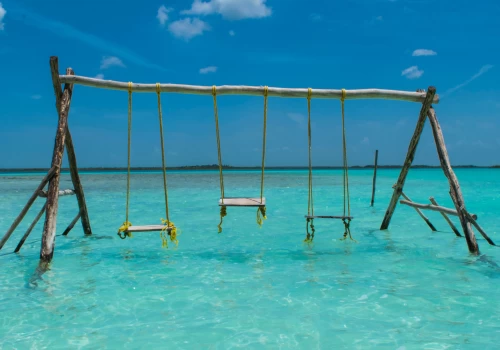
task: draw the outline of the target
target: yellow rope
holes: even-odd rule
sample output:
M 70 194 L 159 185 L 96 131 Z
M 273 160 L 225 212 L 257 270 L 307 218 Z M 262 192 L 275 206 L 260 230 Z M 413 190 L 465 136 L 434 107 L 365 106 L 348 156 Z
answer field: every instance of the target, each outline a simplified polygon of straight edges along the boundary
M 345 240 L 348 235 L 350 239 L 355 241 L 352 237 L 350 231 L 350 220 L 351 222 L 350 213 L 350 197 L 349 192 L 348 169 L 347 153 L 346 138 L 345 124 L 344 107 L 344 103 L 346 95 L 345 89 L 342 89 L 341 102 L 342 124 L 343 150 L 343 181 L 344 197 L 343 216 L 346 217 L 346 206 L 347 208 L 347 214 L 348 218 L 343 218 L 342 222 L 343 221 L 345 229 L 344 235 L 341 240 Z
M 132 110 L 132 82 L 129 82 L 128 85 L 128 161 L 127 182 L 126 205 L 126 219 L 124 223 L 120 227 L 118 231 L 118 236 L 123 239 L 127 237 L 132 237 L 131 233 L 126 230 L 132 225 L 129 221 L 129 208 L 130 186 L 130 167 L 131 153 L 130 155 L 131 147 L 131 132 Z M 122 237 L 121 232 L 125 233 Z
M 214 111 L 216 131 L 216 138 L 218 153 L 219 171 L 220 179 L 221 201 L 222 205 L 220 211 L 220 222 L 218 226 L 218 232 L 221 233 L 222 231 L 222 225 L 223 219 L 227 214 L 227 209 L 224 203 L 224 184 L 223 180 L 222 161 L 220 141 L 220 136 L 218 116 L 218 112 L 216 94 L 216 88 L 215 84 L 212 88 L 212 92 L 214 104 Z
M 308 216 L 314 216 L 313 196 L 312 175 L 312 170 L 311 147 L 312 136 L 311 125 L 311 107 L 312 89 L 308 87 L 307 103 L 308 101 L 308 150 L 309 168 L 308 191 Z M 308 243 L 312 242 L 314 235 L 314 226 L 312 218 L 308 218 L 306 222 L 306 229 L 307 235 L 304 241 Z M 312 235 L 309 231 L 309 225 L 311 227 Z
M 158 112 L 160 132 L 161 147 L 162 159 L 162 165 L 163 179 L 164 191 L 165 207 L 166 219 L 161 218 L 161 220 L 164 225 L 163 229 L 160 232 L 160 236 L 162 240 L 162 247 L 168 247 L 167 236 L 168 235 L 171 241 L 178 245 L 177 236 L 177 229 L 172 221 L 171 223 L 169 216 L 168 195 L 165 158 L 164 145 L 163 122 L 161 103 L 161 90 L 160 85 L 158 82 L 156 85 Z
M 261 185 L 260 198 L 261 204 L 263 200 L 264 184 L 264 179 L 265 159 L 266 149 L 267 127 L 267 110 L 268 92 L 268 88 L 266 85 L 264 88 L 264 106 L 263 129 L 263 143 L 262 156 Z M 262 226 L 263 220 L 261 219 L 267 219 L 266 212 L 266 206 L 261 206 L 263 207 L 258 207 L 257 212 L 257 217 L 256 221 L 259 226 Z

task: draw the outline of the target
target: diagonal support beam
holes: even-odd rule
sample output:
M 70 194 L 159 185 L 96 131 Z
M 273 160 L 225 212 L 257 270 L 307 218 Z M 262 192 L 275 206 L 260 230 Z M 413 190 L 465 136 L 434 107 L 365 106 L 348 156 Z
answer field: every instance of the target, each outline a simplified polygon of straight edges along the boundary
M 387 229 L 390 223 L 398 201 L 402 193 L 406 178 L 415 156 L 416 151 L 426 120 L 428 111 L 431 106 L 436 91 L 435 87 L 431 86 L 428 89 L 426 96 L 421 108 L 419 118 L 414 133 L 410 142 L 406 158 L 399 176 L 397 182 L 394 187 L 394 191 L 380 228 L 382 230 Z
M 79 207 L 79 211 L 81 214 L 81 222 L 85 235 L 91 235 L 92 233 L 83 187 L 79 176 L 76 156 L 71 134 L 68 125 L 66 131 L 65 145 L 68 158 L 70 173 Z M 51 57 L 50 64 L 54 91 L 56 98 L 56 108 L 59 115 L 61 106 L 60 102 L 63 93 L 61 87 L 57 57 Z M 75 75 L 72 69 L 67 69 L 67 75 Z M 67 87 L 73 90 L 73 84 L 65 84 L 65 90 Z
M 468 218 L 462 193 L 458 180 L 452 168 L 446 148 L 442 131 L 433 108 L 431 107 L 427 113 L 432 129 L 439 158 L 444 173 L 449 182 L 450 188 L 450 194 L 458 214 L 459 219 L 462 226 L 470 254 L 479 255 L 479 248 L 472 228 L 470 219 Z

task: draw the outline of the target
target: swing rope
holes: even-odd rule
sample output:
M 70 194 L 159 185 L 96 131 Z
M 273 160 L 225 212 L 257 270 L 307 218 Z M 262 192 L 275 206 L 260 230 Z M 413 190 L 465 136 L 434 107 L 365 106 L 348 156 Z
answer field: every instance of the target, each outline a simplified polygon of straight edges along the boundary
M 131 150 L 131 144 L 132 110 L 132 82 L 129 82 L 128 85 L 128 160 L 127 181 L 126 204 L 126 220 L 119 229 L 117 234 L 121 239 L 125 239 L 127 237 L 132 237 L 132 234 L 126 230 L 132 225 L 129 221 L 129 208 L 130 186 L 130 172 Z M 123 231 L 123 235 L 121 234 Z
M 308 87 L 307 103 L 308 101 L 308 155 L 309 163 L 308 186 L 308 216 L 314 216 L 313 196 L 312 173 L 312 168 L 311 145 L 312 134 L 311 127 L 311 107 L 312 89 Z M 312 218 L 307 218 L 306 225 L 306 230 L 307 234 L 306 238 L 303 242 L 309 243 L 313 242 L 315 230 Z M 311 234 L 309 231 L 309 226 L 311 230 Z
M 346 138 L 345 123 L 344 108 L 344 103 L 346 95 L 345 89 L 342 89 L 341 102 L 342 125 L 343 147 L 343 183 L 344 195 L 343 216 L 344 216 L 342 220 L 344 225 L 345 231 L 342 239 L 340 240 L 345 240 L 348 235 L 351 240 L 356 241 L 351 237 L 350 226 L 350 220 L 351 222 L 350 213 L 350 199 L 349 192 L 348 169 L 347 153 Z M 346 215 L 346 206 L 347 208 L 347 218 Z
M 262 152 L 261 181 L 260 202 L 262 203 L 263 199 L 264 187 L 264 180 L 265 158 L 266 151 L 267 119 L 267 112 L 268 90 L 268 86 L 264 86 L 264 106 L 263 129 L 263 147 Z M 257 224 L 262 227 L 263 219 L 267 219 L 266 212 L 266 206 L 260 206 L 257 210 Z
M 215 84 L 212 88 L 212 92 L 214 104 L 214 111 L 216 131 L 216 138 L 218 154 L 219 172 L 220 181 L 221 201 L 222 205 L 220 211 L 220 222 L 218 225 L 218 233 L 222 233 L 222 227 L 223 219 L 227 214 L 227 209 L 224 203 L 224 185 L 222 165 L 222 161 L 220 141 L 220 136 L 218 116 L 218 112 L 216 94 L 216 87 Z
M 166 226 L 160 231 L 160 236 L 162 240 L 162 247 L 168 247 L 168 244 L 166 235 L 170 236 L 171 241 L 177 245 L 178 243 L 176 236 L 177 236 L 177 230 L 173 222 L 170 221 L 169 213 L 168 198 L 166 171 L 165 158 L 164 145 L 163 122 L 161 102 L 161 90 L 160 85 L 158 82 L 156 85 L 159 124 L 161 145 L 162 163 L 163 181 L 166 219 L 161 218 L 162 223 Z

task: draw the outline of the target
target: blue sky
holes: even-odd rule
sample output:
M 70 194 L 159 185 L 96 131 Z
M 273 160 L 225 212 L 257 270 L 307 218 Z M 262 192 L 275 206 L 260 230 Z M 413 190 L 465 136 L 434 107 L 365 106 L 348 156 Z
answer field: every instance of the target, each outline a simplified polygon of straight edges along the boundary
M 115 80 L 154 83 L 262 85 L 286 87 L 341 88 L 382 88 L 412 91 L 434 85 L 442 101 L 435 106 L 453 164 L 500 165 L 500 77 L 498 36 L 500 32 L 500 4 L 493 0 L 359 0 L 331 1 L 264 0 L 114 1 L 70 1 L 0 0 L 0 168 L 21 167 L 49 167 L 57 122 L 49 65 L 50 55 L 58 55 L 61 72 L 70 66 L 79 75 Z M 80 166 L 127 166 L 127 93 L 75 86 L 69 120 Z M 372 164 L 375 149 L 379 149 L 379 164 L 402 164 L 421 107 L 416 103 L 379 100 L 346 101 L 346 122 L 349 161 L 351 165 Z M 215 164 L 217 160 L 212 99 L 206 96 L 164 94 L 162 99 L 168 165 Z M 260 162 L 263 98 L 225 96 L 218 99 L 224 164 L 257 166 Z M 267 166 L 307 166 L 307 103 L 305 99 L 269 98 Z M 152 94 L 133 94 L 132 166 L 161 166 L 156 96 Z M 342 162 L 340 104 L 338 100 L 312 100 L 313 164 L 341 166 Z M 418 164 L 439 164 L 430 128 L 426 126 L 415 160 Z

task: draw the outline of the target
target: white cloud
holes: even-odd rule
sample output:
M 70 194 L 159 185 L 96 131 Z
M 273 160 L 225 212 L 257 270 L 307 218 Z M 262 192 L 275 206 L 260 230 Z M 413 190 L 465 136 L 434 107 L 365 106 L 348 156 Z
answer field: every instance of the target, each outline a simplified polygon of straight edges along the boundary
M 96 75 L 95 78 L 98 79 L 103 79 L 104 78 L 104 74 L 100 73 Z
M 448 95 L 465 86 L 482 75 L 489 71 L 489 70 L 495 66 L 489 64 L 481 67 L 481 69 L 474 75 L 470 78 L 464 82 L 446 91 L 441 97 L 443 97 Z
M 383 21 L 383 17 L 381 16 L 377 16 L 375 19 L 378 21 Z
M 169 25 L 168 29 L 174 36 L 188 40 L 198 35 L 202 35 L 204 31 L 207 31 L 211 29 L 209 25 L 205 22 L 197 18 L 192 19 L 190 18 L 184 18 L 184 19 L 173 22 Z
M 106 69 L 113 66 L 125 67 L 125 66 L 122 61 L 118 57 L 112 56 L 104 56 L 101 61 L 101 65 L 100 68 L 102 69 Z
M 369 145 L 370 143 L 370 141 L 368 137 L 364 137 L 361 141 L 361 144 L 365 145 Z
M 435 51 L 427 49 L 417 49 L 413 51 L 412 56 L 433 56 L 438 54 Z
M 215 73 L 217 71 L 217 67 L 215 66 L 207 66 L 209 67 L 201 68 L 199 71 L 200 74 Z
M 266 0 L 211 0 L 207 2 L 200 0 L 194 0 L 191 9 L 182 11 L 181 14 L 198 15 L 220 14 L 224 18 L 230 20 L 238 20 L 248 18 L 261 18 L 270 16 L 272 12 L 271 8 L 265 5 Z
M 156 17 L 161 25 L 164 26 L 165 24 L 168 20 L 168 13 L 172 11 L 174 9 L 170 8 L 167 8 L 163 5 L 161 5 L 158 10 L 157 12 L 157 16 Z
M 3 7 L 1 1 L 0 4 L 0 30 L 4 30 L 4 25 L 3 20 L 7 12 L 6 11 Z
M 35 100 L 37 100 L 41 99 L 42 96 L 38 94 L 34 94 L 36 95 L 32 95 L 31 98 Z
M 232 30 L 230 30 L 229 33 L 230 36 L 235 36 L 235 32 Z
M 304 124 L 306 119 L 302 114 L 296 113 L 288 113 L 287 116 L 293 121 L 300 125 L 302 125 Z
M 412 66 L 408 68 L 404 70 L 403 70 L 401 75 L 404 76 L 409 79 L 415 79 L 420 77 L 423 75 L 424 71 L 418 69 L 418 66 Z

